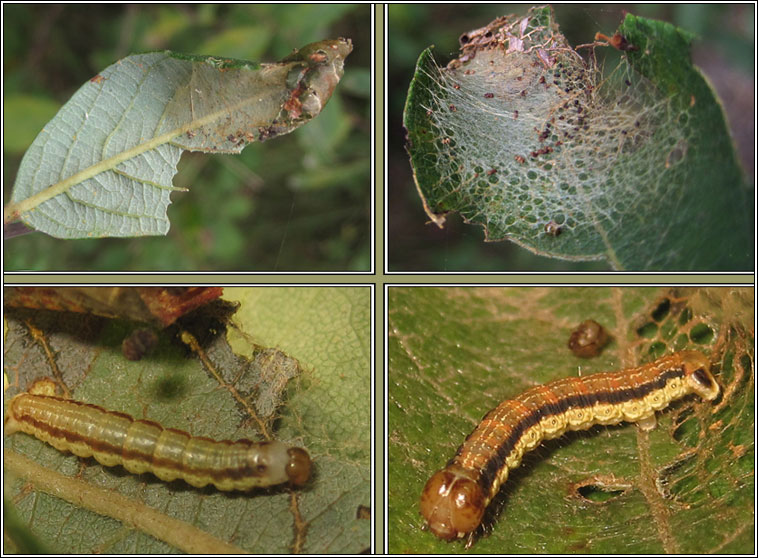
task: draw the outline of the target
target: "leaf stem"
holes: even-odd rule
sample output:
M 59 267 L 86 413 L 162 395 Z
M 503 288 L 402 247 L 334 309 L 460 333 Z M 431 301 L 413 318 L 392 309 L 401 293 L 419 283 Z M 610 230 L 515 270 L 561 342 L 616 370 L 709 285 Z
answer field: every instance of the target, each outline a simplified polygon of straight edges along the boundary
M 14 237 L 19 236 L 30 233 L 35 231 L 27 226 L 23 222 L 17 221 L 9 223 L 4 223 L 3 238 L 6 240 Z

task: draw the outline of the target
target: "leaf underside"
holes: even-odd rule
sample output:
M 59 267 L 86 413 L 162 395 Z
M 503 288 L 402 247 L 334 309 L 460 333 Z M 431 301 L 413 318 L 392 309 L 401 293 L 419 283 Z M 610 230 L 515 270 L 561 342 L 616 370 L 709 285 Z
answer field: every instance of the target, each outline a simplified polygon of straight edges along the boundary
M 404 118 L 415 181 L 428 215 L 441 227 L 448 212 L 459 212 L 467 222 L 483 225 L 487 240 L 509 239 L 538 254 L 569 260 L 604 260 L 615 269 L 655 270 L 748 269 L 752 267 L 752 214 L 748 195 L 719 103 L 701 74 L 689 61 L 690 35 L 669 24 L 628 15 L 618 30 L 628 41 L 618 66 L 603 75 L 587 54 L 591 48 L 574 51 L 559 31 L 550 6 L 532 8 L 525 17 L 503 16 L 481 29 L 463 34 L 461 55 L 444 68 L 438 67 L 429 48 L 421 53 L 407 97 Z
M 151 475 L 132 475 L 120 467 L 104 467 L 91 459 L 80 459 L 19 432 L 5 438 L 5 448 L 19 453 L 48 469 L 104 492 L 128 498 L 134 506 L 181 522 L 247 552 L 288 553 L 297 547 L 301 552 L 316 554 L 359 553 L 369 546 L 370 522 L 355 516 L 360 505 L 370 505 L 370 428 L 368 340 L 369 328 L 369 299 L 366 289 L 268 289 L 228 288 L 223 298 L 241 304 L 233 322 L 241 329 L 206 328 L 207 341 L 202 339 L 202 324 L 193 318 L 193 333 L 220 377 L 214 377 L 200 358 L 164 329 L 157 347 L 140 361 L 127 361 L 121 353 L 121 343 L 134 325 L 95 316 L 25 309 L 9 311 L 4 358 L 11 388 L 5 393 L 7 399 L 40 377 L 53 375 L 51 356 L 73 398 L 200 435 L 218 439 L 263 439 L 257 423 L 233 393 L 253 405 L 273 437 L 305 447 L 314 461 L 313 477 L 306 487 L 296 491 L 299 528 L 288 489 L 281 487 L 242 493 L 224 493 L 209 487 L 200 490 L 180 481 L 166 483 Z M 171 553 L 179 550 L 159 535 L 154 537 L 130 525 L 119 509 L 101 516 L 90 511 L 86 502 L 77 506 L 75 494 L 47 495 L 6 470 L 8 494 L 25 524 L 60 553 Z M 185 552 L 197 547 L 195 540 L 186 540 Z M 30 336 L 30 326 L 40 331 L 38 337 Z
M 26 153 L 19 169 L 10 206 L 6 208 L 5 221 L 19 218 L 30 227 L 59 238 L 122 237 L 166 234 L 170 225 L 166 214 L 178 161 L 184 150 L 218 153 L 239 153 L 248 143 L 263 141 L 291 132 L 319 114 L 343 74 L 344 59 L 353 48 L 349 38 L 311 43 L 278 63 L 262 64 L 209 56 L 184 55 L 168 51 L 134 55 L 118 61 L 84 84 L 40 133 Z

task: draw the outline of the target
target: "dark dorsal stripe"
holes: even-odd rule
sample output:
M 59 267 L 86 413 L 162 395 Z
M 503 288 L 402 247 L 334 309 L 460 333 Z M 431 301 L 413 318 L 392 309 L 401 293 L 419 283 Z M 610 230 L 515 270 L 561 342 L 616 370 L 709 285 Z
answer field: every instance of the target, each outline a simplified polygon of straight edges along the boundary
M 681 366 L 667 370 L 659 374 L 655 379 L 641 385 L 622 389 L 567 396 L 556 402 L 547 403 L 531 412 L 515 425 L 511 434 L 499 447 L 493 456 L 482 469 L 478 481 L 488 495 L 492 483 L 521 436 L 530 428 L 540 422 L 544 418 L 561 414 L 570 409 L 591 407 L 597 403 L 610 404 L 618 404 L 641 398 L 664 387 L 670 379 L 684 377 L 684 370 Z M 461 454 L 463 444 L 456 453 L 456 457 Z M 455 456 L 450 462 L 454 462 Z

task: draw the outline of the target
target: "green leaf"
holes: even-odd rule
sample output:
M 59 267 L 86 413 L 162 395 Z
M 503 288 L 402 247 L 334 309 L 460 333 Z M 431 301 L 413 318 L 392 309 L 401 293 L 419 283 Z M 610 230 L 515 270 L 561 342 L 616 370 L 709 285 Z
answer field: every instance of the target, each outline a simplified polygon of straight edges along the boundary
M 487 240 L 509 239 L 537 254 L 568 260 L 602 260 L 615 269 L 657 270 L 704 269 L 732 270 L 752 268 L 753 240 L 752 194 L 744 182 L 718 99 L 689 58 L 691 35 L 671 25 L 629 15 L 618 30 L 635 50 L 624 50 L 619 63 L 605 74 L 570 47 L 554 20 L 550 6 L 532 8 L 525 17 L 507 16 L 467 34 L 461 55 L 444 68 L 438 67 L 429 48 L 421 53 L 407 97 L 404 118 L 415 181 L 427 214 L 441 227 L 448 212 L 459 212 L 467 222 L 483 225 Z M 580 50 L 586 54 L 599 46 Z
M 232 328 L 205 349 L 224 379 L 237 390 L 250 383 L 255 364 L 248 369 L 230 349 L 250 357 L 273 345 L 300 363 L 300 376 L 288 380 L 281 374 L 262 380 L 254 394 L 270 402 L 272 394 L 280 394 L 273 437 L 301 445 L 308 450 L 315 465 L 310 483 L 295 494 L 302 525 L 298 530 L 289 492 L 283 488 L 226 494 L 211 488 L 197 489 L 181 482 L 165 483 L 150 475 L 134 476 L 120 467 L 102 467 L 91 459 L 79 459 L 21 433 L 5 437 L 5 449 L 25 455 L 57 482 L 55 497 L 37 488 L 36 481 L 9 480 L 20 472 L 5 470 L 6 495 L 12 500 L 22 521 L 49 547 L 64 553 L 172 553 L 180 550 L 201 554 L 210 542 L 219 541 L 225 545 L 211 552 L 238 550 L 263 554 L 291 552 L 294 547 L 307 554 L 357 554 L 370 546 L 370 522 L 356 517 L 357 508 L 370 505 L 370 296 L 367 288 L 225 289 L 224 298 L 242 304 L 232 320 L 240 329 Z M 86 316 L 35 311 L 26 315 L 41 331 L 74 398 L 201 435 L 222 439 L 261 439 L 260 432 L 226 386 L 222 387 L 199 360 L 167 330 L 161 332 L 159 345 L 151 355 L 137 362 L 125 361 L 119 344 L 130 331 L 130 324 Z M 6 398 L 33 379 L 53 375 L 48 357 L 38 342 L 29 337 L 28 322 L 6 315 L 5 361 L 12 386 Z M 180 547 L 170 543 L 172 521 L 188 534 Z M 87 495 L 78 504 L 72 486 L 79 481 L 101 497 Z M 123 508 L 92 512 L 97 500 L 124 502 Z M 151 519 L 136 526 L 127 520 L 129 510 Z
M 534 288 L 390 288 L 389 294 L 388 350 L 389 368 L 389 553 L 463 553 L 464 542 L 443 542 L 424 529 L 418 503 L 424 485 L 435 471 L 442 468 L 487 411 L 530 387 L 560 378 L 608 371 L 645 362 L 664 353 L 693 347 L 710 355 L 723 395 L 711 405 L 691 396 L 658 414 L 658 427 L 646 435 L 632 425 L 599 426 L 542 443 L 511 474 L 485 516 L 486 533 L 466 552 L 488 554 L 584 554 L 751 553 L 753 548 L 754 379 L 752 326 L 754 301 L 751 289 Z M 595 319 L 608 330 L 613 340 L 596 359 L 579 359 L 566 346 L 572 330 L 586 319 Z
M 177 54 L 169 51 L 130 56 L 109 67 L 80 88 L 39 135 L 24 156 L 16 179 L 11 202 L 5 209 L 5 223 L 20 218 L 28 226 L 59 238 L 116 237 L 167 234 L 169 224 L 166 210 L 175 187 L 171 184 L 180 155 L 185 150 L 218 153 L 239 153 L 247 143 L 266 140 L 293 131 L 319 114 L 342 76 L 344 59 L 353 48 L 349 39 L 311 43 L 275 64 L 259 64 L 234 59 Z

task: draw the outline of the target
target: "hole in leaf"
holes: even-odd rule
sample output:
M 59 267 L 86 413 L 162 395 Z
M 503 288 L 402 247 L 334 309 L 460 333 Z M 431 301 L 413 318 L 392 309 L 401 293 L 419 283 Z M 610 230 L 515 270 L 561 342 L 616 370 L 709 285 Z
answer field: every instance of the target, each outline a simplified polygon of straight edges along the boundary
M 654 321 L 660 322 L 667 316 L 671 306 L 671 301 L 667 298 L 660 302 L 656 308 L 652 311 L 651 316 Z
M 707 344 L 713 339 L 714 333 L 712 329 L 708 325 L 700 323 L 691 329 L 690 334 L 690 338 L 694 343 L 701 344 Z

